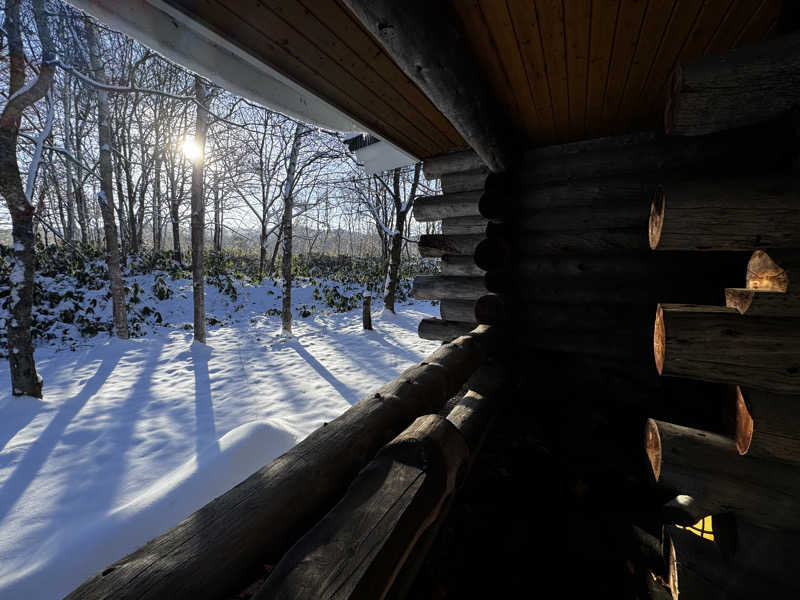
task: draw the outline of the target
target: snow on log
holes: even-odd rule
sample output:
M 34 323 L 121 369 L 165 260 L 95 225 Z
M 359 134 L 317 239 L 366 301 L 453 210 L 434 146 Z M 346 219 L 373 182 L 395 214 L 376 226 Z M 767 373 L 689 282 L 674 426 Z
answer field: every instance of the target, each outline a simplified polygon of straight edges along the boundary
M 70 600 L 105 598 L 153 600 L 174 597 L 188 597 L 210 600 L 238 593 L 242 583 L 265 563 L 275 563 L 299 536 L 340 498 L 347 485 L 368 460 L 386 443 L 422 414 L 438 411 L 494 349 L 496 335 L 489 327 L 479 326 L 475 331 L 441 347 L 421 363 L 407 370 L 373 394 L 362 399 L 335 420 L 320 428 L 290 450 L 152 541 L 93 576 L 66 597 Z
M 800 394 L 800 318 L 748 317 L 739 313 L 735 308 L 678 304 L 661 304 L 657 307 L 653 339 L 655 362 L 659 374 L 715 382 L 737 384 L 782 394 Z
M 800 34 L 794 33 L 763 42 L 700 58 L 675 68 L 668 83 L 664 122 L 667 133 L 692 136 L 758 123 L 785 113 L 800 103 Z
M 648 229 L 650 247 L 657 250 L 726 251 L 751 251 L 757 248 L 787 248 L 800 247 L 800 188 L 792 176 L 766 176 L 757 178 L 736 178 L 722 179 L 714 177 L 703 179 L 663 184 L 653 196 Z
M 647 443 L 646 450 L 660 482 L 680 493 L 692 496 L 705 508 L 706 514 L 733 513 L 744 520 L 764 527 L 800 530 L 800 483 L 795 466 L 739 454 L 735 441 L 728 437 L 697 429 L 654 420 L 657 431 L 657 443 Z

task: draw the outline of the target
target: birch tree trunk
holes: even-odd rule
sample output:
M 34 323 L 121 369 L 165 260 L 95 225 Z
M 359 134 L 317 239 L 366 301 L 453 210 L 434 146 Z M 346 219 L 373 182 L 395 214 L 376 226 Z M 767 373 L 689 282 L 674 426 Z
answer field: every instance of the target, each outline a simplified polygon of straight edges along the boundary
M 205 87 L 201 79 L 195 76 L 195 94 L 198 104 L 196 118 L 195 141 L 200 151 L 193 161 L 191 189 L 191 231 L 194 321 L 194 339 L 205 344 L 206 338 L 206 328 L 204 290 L 204 241 L 205 219 L 204 190 L 204 175 L 205 145 L 209 119 L 207 108 L 210 100 L 210 93 Z
M 34 207 L 24 189 L 17 159 L 17 142 L 23 110 L 45 96 L 53 80 L 55 54 L 43 0 L 33 0 L 34 15 L 42 49 L 42 61 L 37 78 L 32 85 L 25 87 L 26 58 L 22 41 L 19 5 L 18 0 L 7 0 L 4 26 L 8 41 L 10 59 L 9 78 L 9 99 L 0 116 L 0 193 L 5 197 L 12 222 L 14 264 L 11 275 L 11 289 L 10 320 L 8 324 L 8 346 L 12 388 L 12 394 L 42 397 L 42 381 L 36 372 L 33 343 L 31 333 L 35 258 L 34 253 L 34 230 L 33 225 Z
M 158 152 L 155 159 L 154 172 L 152 212 L 153 242 L 153 250 L 158 253 L 161 249 L 161 171 L 162 153 Z M 156 139 L 161 139 L 157 132 Z
M 291 310 L 292 306 L 291 297 L 292 275 L 291 271 L 292 263 L 292 226 L 294 207 L 294 192 L 298 155 L 302 136 L 306 127 L 298 123 L 295 130 L 291 148 L 286 180 L 283 192 L 284 200 L 284 209 L 281 228 L 282 232 L 283 253 L 282 264 L 283 291 L 282 302 L 282 334 L 287 335 L 292 335 L 292 317 Z
M 101 189 L 98 196 L 106 242 L 106 260 L 109 272 L 113 311 L 114 328 L 118 337 L 126 340 L 129 336 L 125 295 L 120 266 L 120 252 L 114 215 L 113 186 L 112 141 L 108 92 L 98 88 L 97 92 L 98 108 L 98 130 L 100 151 L 99 168 L 101 179 Z M 106 84 L 106 75 L 100 56 L 99 48 L 94 26 L 87 18 L 85 22 L 87 39 L 95 80 L 102 84 Z

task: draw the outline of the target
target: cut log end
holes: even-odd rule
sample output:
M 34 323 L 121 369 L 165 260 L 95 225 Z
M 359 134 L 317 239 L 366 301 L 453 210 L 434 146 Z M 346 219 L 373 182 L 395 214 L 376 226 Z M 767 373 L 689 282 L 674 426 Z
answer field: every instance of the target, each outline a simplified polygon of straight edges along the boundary
M 747 289 L 787 292 L 789 283 L 789 277 L 786 271 L 776 263 L 772 259 L 767 253 L 762 250 L 756 250 L 751 257 L 747 264 L 746 285 Z
M 648 230 L 650 249 L 656 249 L 660 241 L 664 218 L 665 204 L 665 193 L 663 187 L 659 186 L 653 194 L 650 210 L 649 225 L 649 232 Z
M 731 308 L 735 308 L 742 314 L 746 313 L 753 301 L 755 294 L 754 290 L 739 288 L 726 288 L 725 292 L 726 306 Z
M 659 481 L 660 476 L 662 456 L 661 441 L 657 423 L 652 419 L 648 419 L 645 426 L 645 449 L 654 477 L 655 481 Z
M 654 328 L 653 343 L 655 364 L 659 375 L 661 375 L 663 371 L 666 350 L 665 341 L 666 340 L 663 310 L 662 306 L 659 304 L 657 309 Z
M 665 104 L 664 121 L 664 127 L 667 134 L 671 133 L 674 129 L 675 118 L 678 108 L 681 86 L 682 88 L 683 76 L 681 67 L 679 63 L 671 73 L 668 83 L 667 90 L 667 96 Z
M 748 451 L 752 441 L 754 430 L 754 421 L 744 398 L 740 387 L 736 385 L 735 392 L 736 392 L 735 407 L 735 438 L 737 449 L 740 455 L 745 455 Z
M 667 565 L 667 585 L 670 591 L 671 596 L 674 600 L 678 600 L 679 596 L 678 576 L 677 559 L 675 546 L 670 536 L 665 533 L 665 540 L 666 544 L 665 558 Z

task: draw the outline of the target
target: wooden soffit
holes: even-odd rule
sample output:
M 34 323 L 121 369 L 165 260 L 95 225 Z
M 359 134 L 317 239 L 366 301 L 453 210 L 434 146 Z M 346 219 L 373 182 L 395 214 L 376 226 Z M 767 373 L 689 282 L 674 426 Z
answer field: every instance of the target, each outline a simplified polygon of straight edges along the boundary
M 458 27 L 464 33 L 480 70 L 495 92 L 503 111 L 526 143 L 535 147 L 661 127 L 667 79 L 675 64 L 775 36 L 782 8 L 783 0 L 441 0 L 450 5 L 453 22 L 432 24 L 437 27 Z M 227 40 L 383 139 L 418 158 L 427 158 L 467 146 L 461 135 L 340 0 L 160 0 Z

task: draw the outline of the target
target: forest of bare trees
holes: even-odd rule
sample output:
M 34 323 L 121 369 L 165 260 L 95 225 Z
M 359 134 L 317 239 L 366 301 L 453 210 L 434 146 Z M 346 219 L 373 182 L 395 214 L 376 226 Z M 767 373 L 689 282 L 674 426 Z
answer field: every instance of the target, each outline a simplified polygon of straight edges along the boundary
M 208 256 L 234 250 L 252 255 L 259 275 L 283 279 L 283 332 L 292 334 L 292 260 L 298 253 L 373 256 L 386 274 L 382 292 L 386 308 L 393 311 L 401 260 L 415 253 L 413 239 L 423 230 L 410 219 L 415 197 L 435 192 L 422 177 L 419 164 L 368 177 L 344 145 L 341 134 L 312 127 L 231 94 L 130 39 L 103 26 L 59 0 L 6 0 L 3 12 L 0 78 L 3 107 L 0 116 L 0 193 L 5 201 L 0 213 L 0 234 L 11 228 L 12 254 L 6 325 L 13 394 L 42 397 L 42 382 L 36 371 L 31 326 L 37 245 L 58 245 L 74 249 L 103 247 L 113 308 L 113 335 L 129 337 L 124 272 L 130 258 L 145 253 L 166 253 L 180 265 L 191 265 L 195 308 L 194 337 L 205 342 L 204 266 Z

